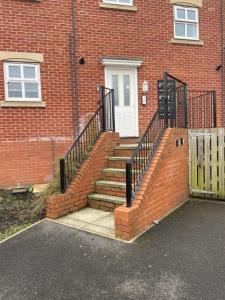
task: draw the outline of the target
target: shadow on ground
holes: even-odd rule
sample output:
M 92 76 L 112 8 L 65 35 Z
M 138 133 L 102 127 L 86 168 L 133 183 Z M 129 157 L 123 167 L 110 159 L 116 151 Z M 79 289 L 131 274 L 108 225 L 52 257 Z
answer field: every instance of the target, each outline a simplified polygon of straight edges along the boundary
M 92 300 L 117 299 L 180 300 L 184 299 L 191 300 L 219 300 L 225 299 L 225 203 L 197 201 L 189 201 L 183 206 L 137 240 L 132 244 L 127 244 L 66 227 L 46 220 L 5 242 L 0 245 L 0 300 L 17 299 L 22 300 L 83 299 Z

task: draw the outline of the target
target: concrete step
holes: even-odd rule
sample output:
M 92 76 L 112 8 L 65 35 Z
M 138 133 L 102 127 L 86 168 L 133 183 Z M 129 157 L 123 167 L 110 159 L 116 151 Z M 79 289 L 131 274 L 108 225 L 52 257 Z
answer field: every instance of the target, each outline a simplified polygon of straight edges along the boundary
M 113 149 L 132 149 L 132 150 L 137 148 L 138 144 L 136 143 L 134 144 L 120 144 Z
M 126 173 L 126 169 L 124 168 L 104 168 L 103 171 L 105 173 L 110 173 L 121 174 Z M 136 173 L 139 171 L 137 170 L 132 170 L 133 174 L 134 172 Z
M 135 144 L 119 144 L 119 145 L 114 148 L 116 149 L 136 149 L 138 145 L 138 143 L 133 143 Z M 147 145 L 147 143 L 143 145 L 143 148 L 149 148 L 152 144 L 153 143 L 148 143 Z
M 124 182 L 109 181 L 105 180 L 98 180 L 96 183 L 97 186 L 105 186 L 113 188 L 120 188 L 125 189 L 126 187 L 126 183 Z
M 131 157 L 114 156 L 112 156 L 108 158 L 109 162 L 109 168 L 122 168 L 122 169 L 126 168 L 126 163 L 130 161 Z M 144 161 L 144 158 L 140 158 L 140 161 Z
M 114 148 L 113 153 L 114 156 L 119 157 L 131 157 L 134 151 L 134 149 L 122 149 L 118 147 L 116 148 Z
M 109 195 L 123 197 L 126 195 L 126 183 L 124 182 L 113 181 L 103 180 L 98 180 L 96 183 L 96 193 Z
M 123 205 L 126 201 L 126 198 L 125 197 L 111 196 L 110 195 L 94 193 L 95 194 L 90 194 L 88 197 L 89 200 L 95 200 L 104 202 L 108 202 L 110 203 Z
M 111 161 L 126 161 L 126 162 L 130 160 L 131 158 L 131 156 L 127 157 L 113 156 L 111 156 L 107 158 Z
M 136 148 L 137 148 L 138 144 L 121 144 L 117 146 L 114 149 L 114 156 L 121 157 L 131 157 Z M 148 149 L 153 144 L 146 144 L 144 148 Z
M 109 168 L 122 168 L 122 169 L 126 168 L 126 164 L 130 159 L 132 157 L 124 157 L 112 156 L 108 158 L 109 162 L 108 163 Z
M 126 182 L 126 171 L 125 169 L 117 168 L 105 168 L 102 170 L 103 174 L 103 179 L 107 181 Z
M 126 169 L 124 168 L 106 168 L 102 170 L 103 174 L 103 178 L 101 178 L 108 181 L 125 182 L 126 182 Z M 133 172 L 138 172 L 135 170 L 133 170 Z
M 134 138 L 130 137 L 132 138 L 120 138 L 119 142 L 122 144 L 132 144 L 137 143 L 141 140 L 140 139 L 139 137 L 132 137 Z

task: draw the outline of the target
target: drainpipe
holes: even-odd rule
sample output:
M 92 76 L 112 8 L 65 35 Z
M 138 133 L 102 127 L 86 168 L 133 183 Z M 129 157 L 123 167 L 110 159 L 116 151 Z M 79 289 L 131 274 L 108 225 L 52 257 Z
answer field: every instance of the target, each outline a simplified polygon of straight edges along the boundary
M 77 135 L 79 135 L 79 109 L 78 88 L 78 74 L 77 69 L 76 48 L 76 26 L 75 5 L 75 0 L 71 0 L 71 12 L 72 30 L 69 37 L 70 60 L 70 65 L 71 85 L 72 106 L 72 114 L 74 130 L 74 137 L 75 139 Z
M 224 48 L 224 12 L 224 0 L 221 0 L 221 66 L 222 64 L 221 72 L 221 81 L 222 103 L 222 125 L 224 128 L 225 124 L 225 98 L 224 100 L 225 92 L 225 86 L 224 88 L 225 82 L 225 77 L 224 79 L 225 74 L 224 61 L 225 57 Z

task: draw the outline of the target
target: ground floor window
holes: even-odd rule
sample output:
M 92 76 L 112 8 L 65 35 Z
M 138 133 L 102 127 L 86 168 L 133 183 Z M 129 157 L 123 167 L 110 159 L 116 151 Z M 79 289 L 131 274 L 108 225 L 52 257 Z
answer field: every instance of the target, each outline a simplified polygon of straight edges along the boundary
M 41 94 L 40 73 L 40 65 L 35 63 L 26 63 L 8 62 L 4 62 L 5 88 L 5 99 L 9 101 L 41 101 Z

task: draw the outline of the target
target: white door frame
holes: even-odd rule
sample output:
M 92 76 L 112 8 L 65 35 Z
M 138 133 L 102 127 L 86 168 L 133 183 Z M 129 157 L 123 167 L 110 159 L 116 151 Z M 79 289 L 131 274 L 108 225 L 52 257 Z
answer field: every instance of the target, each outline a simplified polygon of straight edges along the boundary
M 135 118 L 135 131 L 133 137 L 139 137 L 139 124 L 138 119 L 139 121 L 138 114 L 138 109 L 139 111 L 138 102 L 138 80 L 137 71 L 137 67 L 133 66 L 125 65 L 124 66 L 118 65 L 108 65 L 106 66 L 105 67 L 105 87 L 109 87 L 109 80 L 108 75 L 110 70 L 128 70 L 134 72 L 134 83 L 135 81 L 134 90 L 134 100 Z
M 135 109 L 135 131 L 134 135 L 131 136 L 134 137 L 139 137 L 139 122 L 138 109 L 139 111 L 138 104 L 138 85 L 137 68 L 126 66 L 117 66 L 119 67 L 113 66 L 106 66 L 105 69 L 105 87 L 107 88 L 109 85 L 109 80 L 108 75 L 110 70 L 128 70 L 134 72 L 134 83 L 135 81 L 134 90 L 134 105 L 133 109 Z

